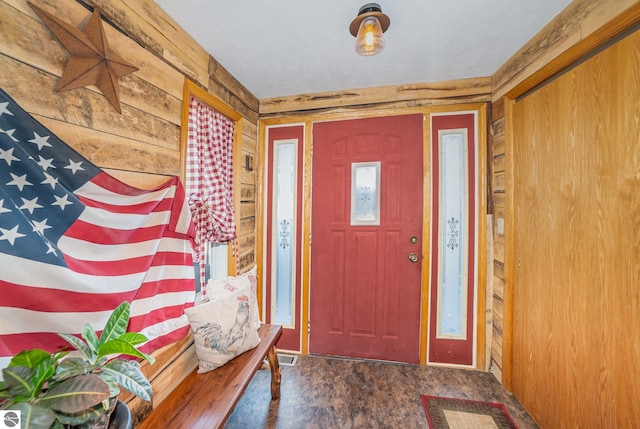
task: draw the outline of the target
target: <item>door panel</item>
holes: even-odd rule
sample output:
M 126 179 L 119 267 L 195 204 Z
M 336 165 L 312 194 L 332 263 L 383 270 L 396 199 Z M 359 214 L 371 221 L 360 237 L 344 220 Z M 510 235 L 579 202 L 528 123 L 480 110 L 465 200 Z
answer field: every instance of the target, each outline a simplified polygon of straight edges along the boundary
M 474 362 L 475 317 L 474 302 L 476 279 L 475 271 L 476 223 L 476 197 L 475 114 L 457 113 L 431 116 L 432 168 L 432 225 L 431 238 L 432 262 L 429 321 L 429 362 L 472 366 Z
M 423 115 L 404 116 L 317 123 L 313 130 L 312 235 L 310 302 L 310 353 L 418 363 L 419 357 L 422 226 L 423 165 L 422 161 Z M 352 215 L 352 183 L 358 183 L 358 164 L 380 162 L 378 190 L 375 185 L 358 187 L 359 199 L 379 198 L 379 218 L 360 220 L 358 212 Z M 375 205 L 374 200 L 354 200 L 354 204 Z M 418 255 L 417 262 L 411 262 L 408 257 L 411 252 Z

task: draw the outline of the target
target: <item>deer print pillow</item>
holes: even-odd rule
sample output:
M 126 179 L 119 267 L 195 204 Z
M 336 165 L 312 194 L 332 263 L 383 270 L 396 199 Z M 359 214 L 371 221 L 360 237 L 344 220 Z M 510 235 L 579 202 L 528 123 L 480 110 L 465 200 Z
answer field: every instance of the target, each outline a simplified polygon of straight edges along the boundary
M 239 289 L 232 291 L 227 290 L 211 294 L 208 301 L 184 310 L 193 331 L 197 355 L 199 363 L 198 373 L 204 373 L 219 367 L 238 355 L 258 345 L 259 339 L 251 314 L 251 290 Z

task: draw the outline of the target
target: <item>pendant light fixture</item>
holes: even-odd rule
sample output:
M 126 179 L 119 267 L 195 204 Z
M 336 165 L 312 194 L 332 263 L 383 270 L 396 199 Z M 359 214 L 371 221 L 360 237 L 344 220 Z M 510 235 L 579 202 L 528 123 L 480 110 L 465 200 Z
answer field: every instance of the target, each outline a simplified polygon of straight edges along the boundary
M 368 3 L 360 8 L 357 16 L 351 23 L 349 28 L 350 32 L 356 39 L 355 49 L 358 54 L 363 56 L 374 55 L 382 51 L 385 45 L 384 33 L 388 28 L 390 24 L 390 20 L 388 16 L 383 13 L 379 4 L 375 3 Z

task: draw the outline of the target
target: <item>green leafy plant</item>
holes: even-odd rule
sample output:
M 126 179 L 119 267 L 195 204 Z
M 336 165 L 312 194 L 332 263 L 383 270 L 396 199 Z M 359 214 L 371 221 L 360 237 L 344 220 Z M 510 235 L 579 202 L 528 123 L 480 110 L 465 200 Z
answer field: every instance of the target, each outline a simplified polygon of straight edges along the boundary
M 130 316 L 130 303 L 124 302 L 112 312 L 100 337 L 88 323 L 84 328 L 80 338 L 67 334 L 60 334 L 81 356 L 69 356 L 67 351 L 51 353 L 38 349 L 26 350 L 14 356 L 7 368 L 3 369 L 3 380 L 0 384 L 0 409 L 20 410 L 25 429 L 61 429 L 67 427 L 89 427 L 102 418 L 115 404 L 121 387 L 145 400 L 152 400 L 152 386 L 142 372 L 139 361 L 109 357 L 125 355 L 155 362 L 152 357 L 139 351 L 136 346 L 146 341 L 146 336 L 138 333 L 126 332 Z

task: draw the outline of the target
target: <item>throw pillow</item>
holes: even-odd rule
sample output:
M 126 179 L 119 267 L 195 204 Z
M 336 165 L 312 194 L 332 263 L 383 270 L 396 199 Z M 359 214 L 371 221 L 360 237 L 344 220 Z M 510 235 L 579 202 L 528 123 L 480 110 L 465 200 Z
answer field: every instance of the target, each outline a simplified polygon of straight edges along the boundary
M 257 330 L 261 324 L 256 292 L 257 288 L 256 271 L 255 265 L 252 269 L 236 277 L 231 277 L 221 280 L 212 280 L 207 283 L 207 291 L 209 295 L 209 299 L 213 299 L 212 296 L 220 296 L 226 293 L 233 293 L 240 290 L 249 295 L 250 299 L 251 315 L 253 325 Z
M 250 306 L 250 295 L 239 289 L 233 292 L 226 292 L 209 296 L 211 300 L 184 310 L 193 331 L 197 357 L 199 362 L 198 373 L 202 373 L 218 368 L 236 356 L 258 345 L 259 341 L 257 330 L 253 325 Z

